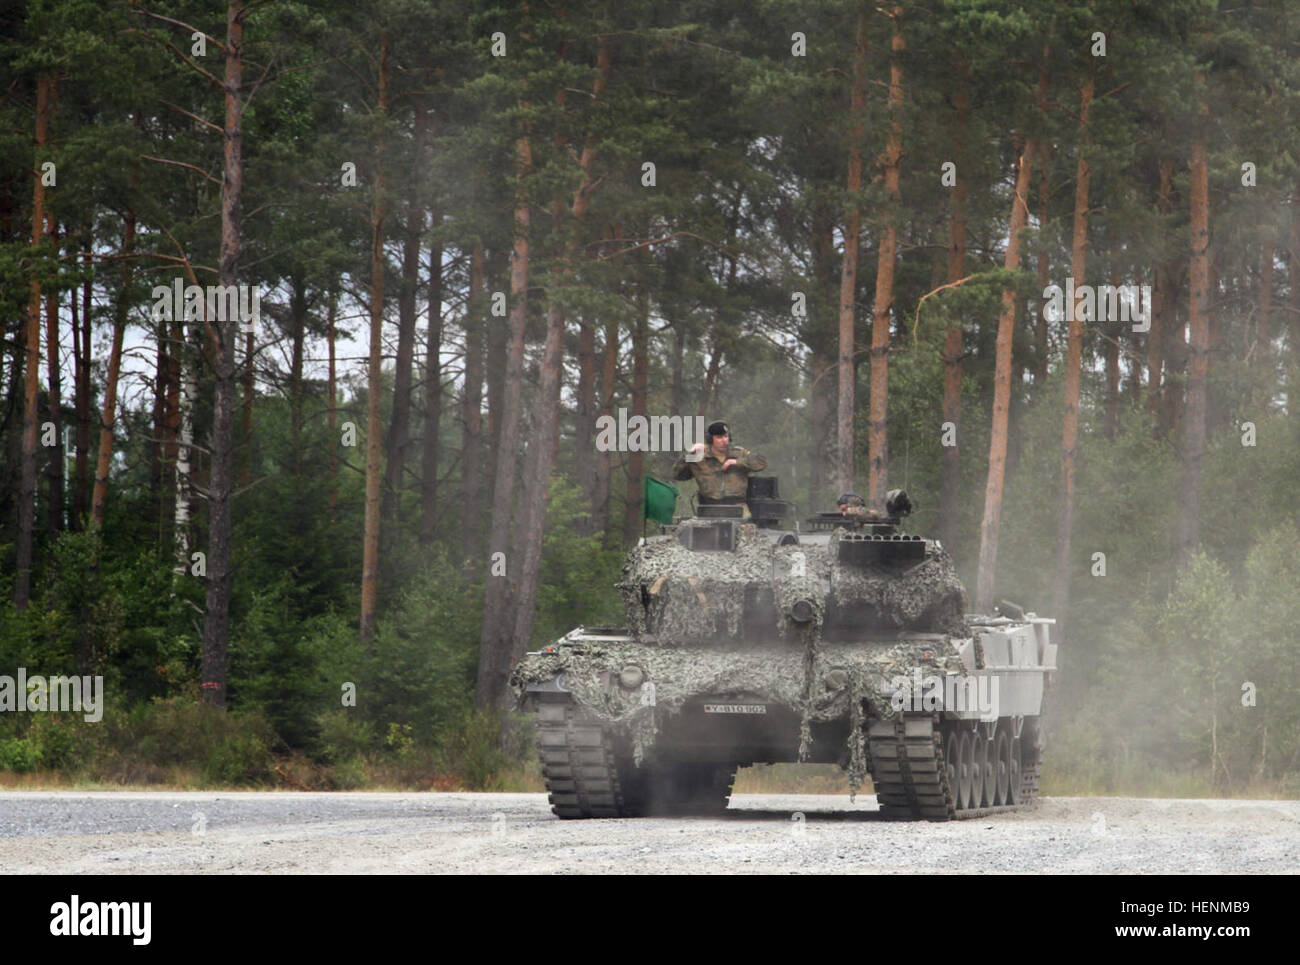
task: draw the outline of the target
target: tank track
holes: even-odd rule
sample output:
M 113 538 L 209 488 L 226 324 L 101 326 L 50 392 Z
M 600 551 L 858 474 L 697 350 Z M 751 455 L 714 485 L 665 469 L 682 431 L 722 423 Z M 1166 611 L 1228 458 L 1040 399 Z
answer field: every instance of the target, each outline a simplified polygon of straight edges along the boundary
M 538 747 L 553 813 L 563 819 L 633 817 L 647 815 L 695 815 L 720 813 L 726 809 L 735 777 L 735 767 L 695 764 L 661 765 L 658 771 L 635 767 L 630 754 L 617 747 L 599 722 L 583 717 L 570 701 L 540 703 L 537 709 Z
M 581 721 L 569 701 L 539 703 L 537 708 L 538 744 L 544 777 L 553 811 L 559 818 L 620 817 L 627 816 L 613 749 L 604 729 L 590 722 Z
M 683 815 L 720 812 L 726 808 L 734 780 L 735 768 L 681 765 L 658 778 L 668 780 L 668 799 L 654 795 L 663 790 L 648 771 L 634 767 L 628 754 L 620 754 L 601 723 L 582 716 L 570 701 L 540 702 L 536 713 L 539 755 L 553 813 L 563 819 L 636 817 L 651 813 Z M 872 719 L 866 723 L 870 770 L 882 816 L 888 820 L 961 820 L 1021 809 L 1038 796 L 1039 752 L 1035 739 L 1026 740 L 1019 782 L 1019 803 L 974 807 L 960 806 L 953 787 L 943 747 L 954 730 L 940 724 L 935 714 L 900 714 L 888 720 Z
M 957 800 L 945 754 L 945 746 L 954 729 L 941 726 L 935 714 L 901 713 L 890 719 L 871 719 L 866 724 L 872 778 L 882 816 L 889 820 L 921 820 L 940 821 L 975 818 L 1022 808 L 1034 800 L 1038 791 L 1039 751 L 1035 742 L 1025 749 L 1019 783 L 1019 801 L 1014 803 L 967 807 Z

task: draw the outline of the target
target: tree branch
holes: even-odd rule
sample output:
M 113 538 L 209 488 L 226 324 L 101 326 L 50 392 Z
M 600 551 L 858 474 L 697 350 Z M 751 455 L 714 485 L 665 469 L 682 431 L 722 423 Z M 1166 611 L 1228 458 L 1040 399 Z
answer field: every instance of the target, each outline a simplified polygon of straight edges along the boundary
M 224 133 L 223 128 L 216 124 L 168 101 L 160 99 L 160 103 L 198 122 L 204 126 L 219 133 Z
M 974 278 L 979 277 L 978 274 L 973 274 L 940 286 L 926 293 L 918 300 L 914 314 L 913 333 L 914 350 L 917 346 L 918 336 L 919 316 L 922 305 L 926 299 L 945 290 L 957 287 Z
M 185 168 L 199 174 L 212 183 L 221 186 L 221 181 L 196 166 L 183 162 L 147 155 L 140 155 L 141 158 L 154 161 L 158 163 L 168 164 Z
M 171 50 L 189 67 L 206 78 L 218 89 L 224 89 L 224 83 L 214 75 L 200 66 L 169 41 L 155 36 L 147 31 L 130 28 L 125 32 L 139 34 L 162 44 Z
M 182 28 L 192 34 L 198 33 L 204 36 L 205 40 L 215 45 L 224 54 L 226 50 L 225 46 L 221 41 L 201 30 L 185 22 L 159 14 L 141 7 L 133 0 L 131 6 L 137 14 Z

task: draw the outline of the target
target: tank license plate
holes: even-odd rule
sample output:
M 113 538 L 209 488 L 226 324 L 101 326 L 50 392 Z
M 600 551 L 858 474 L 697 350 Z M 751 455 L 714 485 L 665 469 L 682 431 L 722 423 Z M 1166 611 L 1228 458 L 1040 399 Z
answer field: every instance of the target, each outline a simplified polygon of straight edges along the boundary
M 711 703 L 704 705 L 704 712 L 714 714 L 765 714 L 767 709 L 765 704 L 729 704 Z

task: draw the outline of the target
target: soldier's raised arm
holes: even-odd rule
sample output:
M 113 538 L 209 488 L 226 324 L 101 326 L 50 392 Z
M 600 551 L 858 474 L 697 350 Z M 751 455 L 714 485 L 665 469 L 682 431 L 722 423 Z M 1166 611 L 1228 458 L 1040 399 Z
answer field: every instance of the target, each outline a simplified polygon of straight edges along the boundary
M 743 456 L 738 461 L 740 465 L 751 472 L 759 472 L 766 468 L 768 463 L 765 457 L 758 453 L 746 449 L 742 449 Z
M 697 443 L 681 454 L 673 465 L 671 472 L 672 478 L 679 480 L 688 480 L 693 477 L 693 473 L 688 463 L 688 457 L 695 453 L 706 449 L 705 443 Z M 700 461 L 696 459 L 690 461 Z

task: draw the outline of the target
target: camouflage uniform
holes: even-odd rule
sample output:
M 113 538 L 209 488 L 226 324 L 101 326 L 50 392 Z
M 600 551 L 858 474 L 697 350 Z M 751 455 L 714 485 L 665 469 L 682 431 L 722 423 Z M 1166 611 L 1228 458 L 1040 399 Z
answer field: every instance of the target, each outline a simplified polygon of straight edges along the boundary
M 747 481 L 750 473 L 762 471 L 767 465 L 767 460 L 760 454 L 735 446 L 729 446 L 725 458 L 737 460 L 737 464 L 724 472 L 721 467 L 724 460 L 720 460 L 708 449 L 700 461 L 688 462 L 684 454 L 678 458 L 672 469 L 673 478 L 679 480 L 695 479 L 702 500 L 735 499 L 743 500 L 747 494 Z

